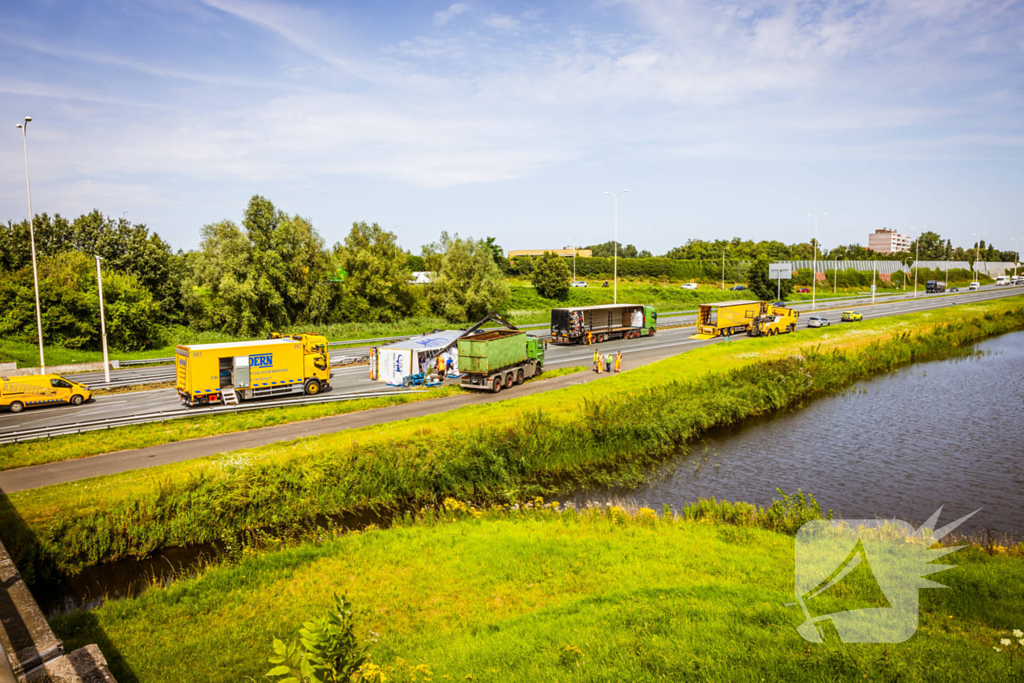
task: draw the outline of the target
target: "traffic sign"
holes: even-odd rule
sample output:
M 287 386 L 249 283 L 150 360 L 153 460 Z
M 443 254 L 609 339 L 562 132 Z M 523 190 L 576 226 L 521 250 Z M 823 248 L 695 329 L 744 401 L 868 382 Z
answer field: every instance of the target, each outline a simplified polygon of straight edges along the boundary
M 783 279 L 792 279 L 792 263 L 776 263 L 769 265 L 769 279 L 774 279 L 778 280 Z

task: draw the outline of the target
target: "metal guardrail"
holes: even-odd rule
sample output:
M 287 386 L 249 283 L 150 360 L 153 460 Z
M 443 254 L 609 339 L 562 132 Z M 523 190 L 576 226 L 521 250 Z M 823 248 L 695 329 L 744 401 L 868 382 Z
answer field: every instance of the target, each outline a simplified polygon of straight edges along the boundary
M 101 430 L 110 428 L 222 414 L 243 412 L 255 410 L 347 401 L 369 398 L 422 393 L 426 390 L 395 390 L 383 392 L 370 392 L 332 396 L 303 397 L 296 399 L 215 407 L 199 410 L 173 411 L 157 411 L 114 418 L 87 421 L 50 427 L 35 428 L 0 434 L 0 444 L 14 443 Z

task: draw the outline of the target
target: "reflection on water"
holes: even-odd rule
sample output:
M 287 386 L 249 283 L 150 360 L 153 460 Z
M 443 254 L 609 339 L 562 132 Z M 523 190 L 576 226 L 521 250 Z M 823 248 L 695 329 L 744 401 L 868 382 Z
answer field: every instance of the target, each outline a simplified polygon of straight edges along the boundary
M 968 533 L 986 530 L 1024 535 L 1024 331 L 984 341 L 975 347 L 985 354 L 975 358 L 925 363 L 857 384 L 844 394 L 819 399 L 807 405 L 710 433 L 651 483 L 639 489 L 589 491 L 575 496 L 575 503 L 625 497 L 657 509 L 666 502 L 676 508 L 704 496 L 768 504 L 777 495 L 775 489 L 813 493 L 823 508 L 847 518 L 895 517 L 919 524 L 941 505 L 946 505 L 941 521 L 949 521 L 978 508 L 983 509 L 961 528 Z

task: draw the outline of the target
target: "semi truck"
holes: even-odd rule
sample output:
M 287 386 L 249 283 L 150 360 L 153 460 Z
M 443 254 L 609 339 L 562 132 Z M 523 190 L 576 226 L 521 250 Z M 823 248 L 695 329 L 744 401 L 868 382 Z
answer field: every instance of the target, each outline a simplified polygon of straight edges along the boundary
M 514 328 L 483 330 L 466 335 L 458 340 L 459 369 L 462 373 L 461 388 L 473 390 L 485 390 L 496 393 L 522 383 L 528 378 L 540 375 L 543 371 L 545 352 L 543 340 L 527 335 L 524 331 Z
M 180 345 L 175 348 L 176 389 L 182 403 L 189 407 L 213 404 L 236 404 L 240 401 L 288 395 L 315 395 L 330 388 L 330 362 L 326 338 L 320 335 L 306 334 L 284 336 L 274 333 L 270 339 L 216 344 Z
M 944 293 L 946 290 L 946 286 L 945 282 L 932 280 L 934 281 L 926 281 L 926 293 Z
M 628 339 L 654 335 L 657 327 L 657 313 L 652 306 L 632 304 L 613 304 L 584 307 L 576 307 L 551 309 L 551 337 L 554 342 L 575 344 L 593 342 L 598 343 L 614 339 Z

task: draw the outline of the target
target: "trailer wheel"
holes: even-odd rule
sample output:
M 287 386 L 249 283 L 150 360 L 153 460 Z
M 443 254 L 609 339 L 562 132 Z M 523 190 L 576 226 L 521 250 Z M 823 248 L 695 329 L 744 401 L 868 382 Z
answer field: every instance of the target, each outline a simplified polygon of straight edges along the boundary
M 21 413 L 24 409 L 24 404 L 19 401 L 13 401 L 9 406 L 9 411 L 12 413 Z
M 315 379 L 311 379 L 306 382 L 305 387 L 305 395 L 316 395 L 320 393 L 321 387 L 320 382 Z
M 502 387 L 501 377 L 495 377 L 492 383 L 492 393 L 496 394 L 500 392 Z
M 603 334 L 599 334 L 597 338 L 598 343 L 603 343 L 605 340 L 605 335 Z
M 520 385 L 525 381 L 524 371 L 520 369 L 516 372 L 515 384 Z

